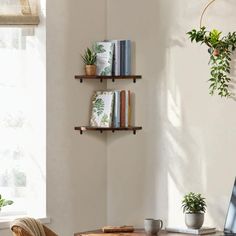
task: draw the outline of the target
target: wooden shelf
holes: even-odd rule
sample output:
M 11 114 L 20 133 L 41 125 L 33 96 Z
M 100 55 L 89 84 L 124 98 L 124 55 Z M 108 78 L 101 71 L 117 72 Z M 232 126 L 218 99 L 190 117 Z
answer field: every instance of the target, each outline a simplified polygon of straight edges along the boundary
M 139 126 L 120 127 L 118 128 L 113 127 L 105 128 L 98 127 L 84 126 L 77 126 L 79 127 L 75 127 L 74 129 L 80 131 L 80 134 L 83 134 L 83 131 L 101 131 L 99 132 L 103 133 L 103 131 L 113 131 L 111 132 L 120 131 L 133 131 L 133 135 L 134 133 L 135 135 L 137 130 L 141 130 L 143 128 Z
M 112 80 L 113 83 L 116 79 L 123 80 L 132 79 L 135 84 L 136 80 L 136 79 L 140 79 L 143 77 L 140 75 L 132 75 L 124 76 L 126 75 L 122 76 L 95 76 L 79 75 L 75 75 L 75 79 L 79 79 L 82 84 L 84 78 L 85 79 L 91 79 L 100 80 L 100 82 L 103 82 L 103 80 Z

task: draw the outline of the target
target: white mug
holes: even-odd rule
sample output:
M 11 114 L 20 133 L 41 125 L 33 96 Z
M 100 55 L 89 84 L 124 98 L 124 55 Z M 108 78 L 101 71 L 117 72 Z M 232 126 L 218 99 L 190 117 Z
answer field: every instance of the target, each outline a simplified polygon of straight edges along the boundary
M 159 219 L 157 220 L 149 218 L 148 218 L 144 220 L 144 228 L 146 233 L 150 235 L 156 234 L 160 231 L 163 226 L 163 224 L 162 220 Z

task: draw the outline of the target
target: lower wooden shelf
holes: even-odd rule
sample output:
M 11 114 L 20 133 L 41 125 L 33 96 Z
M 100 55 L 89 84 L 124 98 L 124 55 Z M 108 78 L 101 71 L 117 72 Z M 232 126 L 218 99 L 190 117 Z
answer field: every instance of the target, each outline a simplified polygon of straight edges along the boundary
M 99 127 L 83 126 L 77 126 L 79 127 L 75 127 L 74 129 L 80 131 L 80 134 L 83 134 L 84 131 L 100 131 L 102 133 L 104 131 L 113 131 L 111 132 L 120 131 L 133 131 L 133 135 L 134 133 L 135 135 L 137 130 L 141 130 L 142 128 L 141 126 L 137 126 L 121 127 L 117 128 L 113 127 L 105 128 L 105 127 L 103 128 Z

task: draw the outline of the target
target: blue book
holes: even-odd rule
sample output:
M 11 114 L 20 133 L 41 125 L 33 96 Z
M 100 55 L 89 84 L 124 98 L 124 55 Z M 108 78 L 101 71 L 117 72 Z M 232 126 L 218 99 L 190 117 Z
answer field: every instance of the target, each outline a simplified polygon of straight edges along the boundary
M 124 75 L 131 75 L 131 40 L 125 40 L 125 57 L 124 61 L 125 62 L 124 65 L 125 63 L 124 67 L 125 67 Z
M 112 41 L 114 44 L 114 50 L 113 59 L 112 74 L 116 76 L 119 76 L 120 74 L 120 40 L 112 40 Z
M 113 126 L 117 128 L 120 127 L 120 91 L 114 91 L 114 105 Z
M 120 43 L 120 75 L 125 75 L 125 40 L 121 40 Z

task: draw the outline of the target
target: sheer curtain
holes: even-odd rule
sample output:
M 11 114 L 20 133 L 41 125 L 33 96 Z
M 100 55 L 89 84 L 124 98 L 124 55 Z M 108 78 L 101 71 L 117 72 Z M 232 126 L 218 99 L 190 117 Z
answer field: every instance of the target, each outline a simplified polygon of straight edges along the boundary
M 4 198 L 14 200 L 14 205 L 3 207 L 0 213 L 0 221 L 6 219 L 22 215 L 26 215 L 36 217 L 46 217 L 46 72 L 44 52 L 45 48 L 42 45 L 42 39 L 37 34 L 29 36 L 25 34 L 25 28 L 17 27 L 0 27 L 0 63 L 1 67 L 0 74 L 0 141 L 0 193 Z
M 39 5 L 38 0 L 0 0 L 0 24 L 3 25 L 38 25 L 39 23 L 39 13 L 38 8 L 39 10 Z

